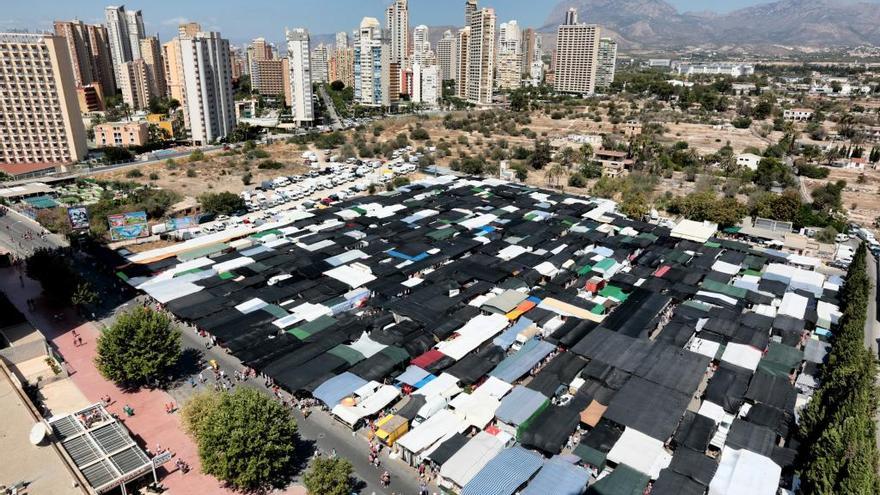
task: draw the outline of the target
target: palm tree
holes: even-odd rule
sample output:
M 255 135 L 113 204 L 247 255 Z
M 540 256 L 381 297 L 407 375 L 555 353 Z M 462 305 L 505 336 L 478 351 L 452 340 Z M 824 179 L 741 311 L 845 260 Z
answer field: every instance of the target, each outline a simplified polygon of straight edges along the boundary
M 558 163 L 553 165 L 549 168 L 547 173 L 548 181 L 552 178 L 554 179 L 557 187 L 559 186 L 559 179 L 564 176 L 568 174 L 568 170 Z

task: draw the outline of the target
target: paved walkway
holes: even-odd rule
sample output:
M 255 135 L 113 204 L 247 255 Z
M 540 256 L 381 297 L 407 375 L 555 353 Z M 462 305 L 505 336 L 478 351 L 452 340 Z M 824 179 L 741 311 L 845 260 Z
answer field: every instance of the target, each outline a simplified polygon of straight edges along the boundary
M 26 316 L 31 323 L 41 331 L 66 361 L 73 381 L 90 402 L 99 402 L 102 396 L 109 395 L 111 399 L 109 410 L 119 415 L 134 436 L 148 449 L 154 452 L 159 444 L 164 449 L 169 449 L 190 464 L 192 470 L 185 475 L 175 470 L 172 461 L 159 471 L 161 481 L 168 489 L 167 494 L 233 494 L 231 490 L 224 489 L 214 477 L 201 474 L 196 445 L 182 431 L 178 414 L 166 414 L 165 404 L 174 400 L 163 390 L 141 390 L 137 392 L 125 392 L 101 376 L 94 365 L 97 338 L 100 332 L 99 328 L 91 322 L 79 323 L 72 311 L 59 313 L 48 308 L 39 300 L 40 284 L 25 278 L 22 288 L 16 269 L 0 269 L 0 287 Z M 136 411 L 134 417 L 127 417 L 121 410 L 127 403 Z M 32 312 L 27 309 L 27 299 L 37 299 L 37 310 Z M 74 329 L 83 339 L 82 346 L 75 346 L 73 340 Z

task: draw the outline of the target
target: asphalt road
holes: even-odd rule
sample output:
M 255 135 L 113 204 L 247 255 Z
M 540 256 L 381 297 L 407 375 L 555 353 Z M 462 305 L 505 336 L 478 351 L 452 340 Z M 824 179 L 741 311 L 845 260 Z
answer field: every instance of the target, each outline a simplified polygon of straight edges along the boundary
M 6 250 L 20 258 L 25 257 L 38 248 L 50 248 L 64 245 L 65 241 L 58 236 L 51 234 L 41 228 L 37 223 L 21 214 L 7 208 L 0 218 L 0 249 Z M 40 236 L 45 233 L 45 237 Z
M 319 85 L 318 90 L 321 97 L 324 102 L 332 121 L 331 128 L 334 130 L 340 130 L 344 127 L 341 122 L 334 105 L 332 100 L 327 93 L 324 85 Z

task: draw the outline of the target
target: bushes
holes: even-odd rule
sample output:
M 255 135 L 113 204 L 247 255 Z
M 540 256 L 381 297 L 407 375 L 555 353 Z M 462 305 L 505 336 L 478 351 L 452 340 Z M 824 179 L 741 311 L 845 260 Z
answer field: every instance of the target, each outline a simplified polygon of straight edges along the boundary
M 668 209 L 672 214 L 680 214 L 693 221 L 708 221 L 717 223 L 721 226 L 730 226 L 738 224 L 747 213 L 747 207 L 732 198 L 718 198 L 712 190 L 703 192 L 695 192 L 682 197 L 675 198 Z
M 138 178 L 143 177 L 143 174 L 139 169 L 135 168 L 126 172 L 125 177 L 128 178 Z
M 414 140 L 423 141 L 430 139 L 429 133 L 424 128 L 418 127 L 410 132 L 410 138 Z
M 221 192 L 219 193 L 207 193 L 200 196 L 199 199 L 203 212 L 207 213 L 224 214 L 229 215 L 237 211 L 245 208 L 245 201 L 239 196 L 230 192 Z
M 735 128 L 740 129 L 746 129 L 750 127 L 752 123 L 752 119 L 744 116 L 740 116 L 732 120 L 732 124 Z
M 877 475 L 878 454 L 875 436 L 876 425 L 874 421 L 877 405 L 877 392 L 874 382 L 877 371 L 876 358 L 864 347 L 864 329 L 871 283 L 866 271 L 866 249 L 863 243 L 857 250 L 849 269 L 841 294 L 842 313 L 826 362 L 820 368 L 820 385 L 802 413 L 799 433 L 801 440 L 799 469 L 801 476 L 801 492 L 806 493 L 880 493 L 880 482 Z
M 797 167 L 797 171 L 798 175 L 814 179 L 823 179 L 828 177 L 829 173 L 829 169 L 825 167 L 808 164 L 802 164 Z
M 583 175 L 579 173 L 575 173 L 570 175 L 568 181 L 568 186 L 572 187 L 581 188 L 586 187 L 587 183 L 587 179 Z
M 284 168 L 284 166 L 282 163 L 272 160 L 266 160 L 258 164 L 257 168 L 263 170 L 276 170 Z
M 196 149 L 189 156 L 188 161 L 192 163 L 193 162 L 202 161 L 205 157 L 204 153 L 200 150 Z

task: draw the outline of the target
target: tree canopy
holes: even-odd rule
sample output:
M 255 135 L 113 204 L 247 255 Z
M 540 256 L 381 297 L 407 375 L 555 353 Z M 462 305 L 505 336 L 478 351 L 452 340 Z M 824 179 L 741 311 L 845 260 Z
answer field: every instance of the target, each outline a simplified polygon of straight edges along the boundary
M 79 284 L 81 278 L 73 271 L 65 254 L 60 249 L 38 248 L 26 261 L 26 273 L 28 277 L 39 282 L 47 299 L 51 302 L 57 304 L 70 304 Z
M 228 215 L 245 208 L 245 203 L 243 198 L 231 192 L 221 192 L 217 193 L 205 193 L 198 198 L 203 212 L 208 213 L 224 214 Z
M 244 491 L 258 491 L 287 486 L 296 466 L 297 425 L 283 406 L 254 389 L 239 386 L 233 393 L 209 392 L 198 396 L 184 406 L 183 413 L 185 428 L 196 440 L 203 472 L 213 476 L 235 488 Z
M 329 458 L 317 457 L 313 461 L 308 471 L 304 474 L 303 481 L 310 495 L 350 495 L 353 484 L 352 479 L 353 467 L 348 460 L 337 458 Z
M 876 429 L 877 391 L 875 384 L 878 363 L 864 345 L 864 331 L 871 283 L 866 270 L 866 249 L 863 243 L 857 250 L 850 265 L 841 293 L 842 313 L 826 362 L 820 367 L 819 380 L 820 385 L 802 413 L 799 433 L 802 440 L 799 463 L 803 493 L 832 494 L 880 493 L 880 480 L 877 475 L 878 452 L 875 434 Z
M 169 372 L 178 362 L 181 355 L 181 340 L 180 331 L 166 314 L 139 306 L 131 310 L 118 315 L 113 325 L 106 329 L 98 339 L 96 364 L 101 374 L 106 378 L 126 387 L 136 387 L 155 383 L 164 380 Z
M 717 197 L 714 191 L 693 192 L 685 196 L 676 198 L 668 208 L 670 212 L 682 215 L 689 219 L 697 221 L 709 221 L 717 223 L 721 226 L 730 226 L 738 224 L 747 213 L 746 207 L 733 198 Z

